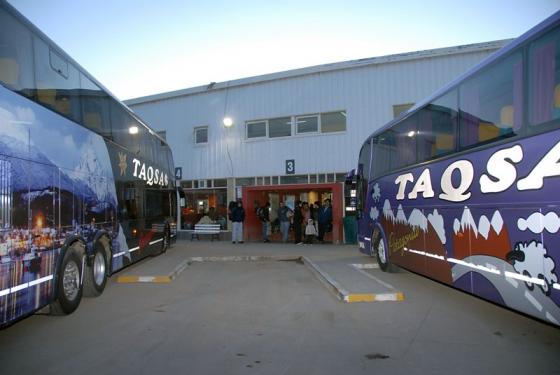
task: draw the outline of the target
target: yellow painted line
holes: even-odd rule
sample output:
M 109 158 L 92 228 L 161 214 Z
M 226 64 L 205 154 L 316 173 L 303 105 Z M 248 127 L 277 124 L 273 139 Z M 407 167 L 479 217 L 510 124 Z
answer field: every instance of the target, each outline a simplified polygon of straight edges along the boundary
M 375 301 L 375 295 L 373 294 L 350 294 L 346 296 L 346 298 L 348 303 L 365 302 L 371 302 Z
M 369 294 L 349 294 L 345 296 L 344 300 L 348 303 L 364 302 L 387 301 L 404 301 L 404 294 L 401 292 L 397 292 L 395 293 Z
M 118 283 L 170 283 L 172 279 L 168 276 L 120 276 L 116 279 Z

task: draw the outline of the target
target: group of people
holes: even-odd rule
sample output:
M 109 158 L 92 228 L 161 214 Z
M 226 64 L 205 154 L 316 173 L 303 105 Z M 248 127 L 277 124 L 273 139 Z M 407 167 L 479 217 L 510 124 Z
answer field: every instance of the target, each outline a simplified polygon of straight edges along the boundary
M 288 242 L 289 232 L 291 226 L 293 226 L 294 234 L 294 243 L 302 245 L 305 234 L 305 243 L 309 244 L 313 243 L 315 237 L 322 244 L 326 232 L 329 232 L 332 228 L 332 211 L 330 199 L 326 199 L 321 207 L 317 201 L 314 205 L 307 202 L 296 201 L 293 210 L 287 206 L 284 202 L 281 202 L 278 210 L 278 220 L 283 242 Z M 257 209 L 257 215 L 262 223 L 263 242 L 270 242 L 269 235 L 271 231 L 270 209 L 270 204 L 268 201 L 264 206 Z
M 321 206 L 317 201 L 314 205 L 307 202 L 296 201 L 293 210 L 284 203 L 286 202 L 281 202 L 277 211 L 277 218 L 283 242 L 288 242 L 290 227 L 294 226 L 294 244 L 303 244 L 305 238 L 305 243 L 309 244 L 313 243 L 315 238 L 319 242 L 323 244 L 325 233 L 332 231 L 332 216 L 331 199 L 326 199 Z M 243 208 L 242 201 L 238 200 L 237 202 L 230 202 L 229 209 L 229 218 L 232 222 L 232 243 L 243 243 L 243 223 L 245 219 L 245 209 Z M 262 224 L 262 236 L 263 242 L 270 242 L 269 236 L 272 230 L 271 214 L 271 206 L 268 201 L 261 207 L 256 207 L 256 213 Z

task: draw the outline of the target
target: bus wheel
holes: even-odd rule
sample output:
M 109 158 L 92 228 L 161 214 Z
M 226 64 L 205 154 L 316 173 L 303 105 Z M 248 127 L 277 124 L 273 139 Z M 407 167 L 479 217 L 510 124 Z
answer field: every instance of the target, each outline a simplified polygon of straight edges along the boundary
M 377 226 L 372 233 L 372 256 L 374 252 L 379 266 L 382 271 L 389 272 L 396 272 L 397 268 L 389 262 L 388 251 L 386 244 L 383 238 L 383 235 Z
M 105 250 L 101 244 L 98 244 L 95 249 L 93 261 L 91 267 L 86 267 L 84 281 L 84 296 L 89 297 L 96 297 L 102 294 L 107 282 L 107 263 Z
M 165 253 L 169 247 L 171 238 L 170 237 L 170 231 L 169 226 L 166 226 L 164 230 L 164 234 L 163 236 L 161 252 L 159 253 Z
M 56 297 L 55 301 L 51 305 L 51 314 L 58 315 L 69 314 L 75 311 L 81 302 L 82 294 L 82 289 L 80 281 L 82 272 L 82 256 L 83 252 L 78 249 L 78 245 L 71 245 L 65 253 L 58 275 Z

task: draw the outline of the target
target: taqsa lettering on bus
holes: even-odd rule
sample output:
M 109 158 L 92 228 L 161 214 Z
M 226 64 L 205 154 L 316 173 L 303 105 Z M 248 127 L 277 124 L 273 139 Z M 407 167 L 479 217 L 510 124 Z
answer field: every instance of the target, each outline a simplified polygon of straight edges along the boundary
M 560 176 L 560 141 L 540 159 L 527 176 L 518 180 L 516 164 L 520 163 L 523 159 L 523 150 L 520 144 L 497 151 L 490 156 L 486 165 L 486 172 L 479 177 L 480 190 L 483 194 L 503 192 L 509 188 L 517 181 L 516 187 L 518 191 L 537 190 L 543 187 L 545 177 Z M 473 164 L 468 160 L 463 159 L 452 162 L 443 172 L 440 181 L 441 193 L 437 196 L 443 200 L 454 202 L 461 202 L 469 199 L 471 195 L 470 189 L 475 176 Z M 435 196 L 430 169 L 425 168 L 416 181 L 412 173 L 401 174 L 395 179 L 395 183 L 398 187 L 396 199 L 401 200 L 407 198 L 413 200 L 420 195 L 424 198 L 431 198 Z M 452 175 L 456 170 L 459 175 L 459 183 L 456 187 L 452 182 Z M 408 183 L 413 183 L 412 188 L 408 194 L 406 194 Z
M 158 169 L 151 166 L 146 166 L 146 163 L 142 163 L 142 162 L 135 158 L 133 159 L 134 169 L 133 176 L 145 181 L 149 186 L 153 185 L 168 186 L 168 175 Z

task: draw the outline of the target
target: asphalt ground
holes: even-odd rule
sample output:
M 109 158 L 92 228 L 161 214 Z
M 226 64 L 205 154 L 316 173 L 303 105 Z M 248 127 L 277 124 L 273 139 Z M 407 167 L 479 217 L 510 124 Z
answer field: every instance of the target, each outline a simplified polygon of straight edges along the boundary
M 325 245 L 297 246 L 290 244 L 238 244 L 204 241 L 180 241 L 165 254 L 141 262 L 111 277 L 103 296 L 84 300 L 75 314 L 63 317 L 34 315 L 0 332 L 0 374 L 331 374 L 389 373 L 394 374 L 549 374 L 560 373 L 560 329 L 502 308 L 408 272 L 386 274 L 375 268 L 357 270 L 348 264 L 372 264 L 372 258 L 358 254 L 356 247 Z M 316 272 L 297 260 L 300 256 L 310 260 L 348 291 L 366 292 L 377 288 L 380 281 L 403 293 L 403 300 L 363 303 L 345 303 L 317 277 Z M 162 276 L 171 274 L 172 278 L 165 282 L 119 282 L 119 277 Z M 365 277 L 353 284 L 354 272 Z M 364 279 L 372 280 L 370 289 Z M 344 279 L 338 275 L 353 275 Z

